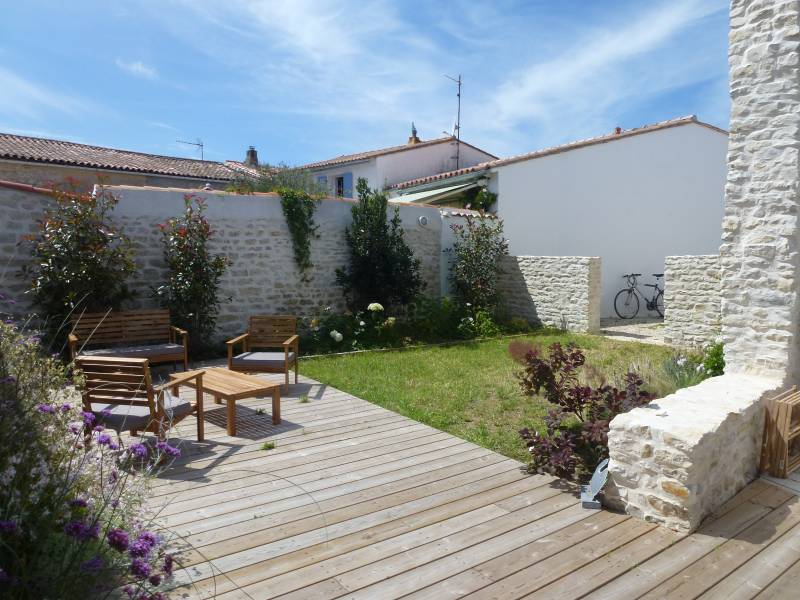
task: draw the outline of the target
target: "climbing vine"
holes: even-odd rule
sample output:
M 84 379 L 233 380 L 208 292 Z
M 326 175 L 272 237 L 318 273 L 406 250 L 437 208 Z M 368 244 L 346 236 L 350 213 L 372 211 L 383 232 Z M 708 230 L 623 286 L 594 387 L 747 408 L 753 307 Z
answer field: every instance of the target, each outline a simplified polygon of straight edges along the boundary
M 291 237 L 295 261 L 305 280 L 305 273 L 312 266 L 310 245 L 311 239 L 318 237 L 316 233 L 318 229 L 313 217 L 317 206 L 317 201 L 307 192 L 289 188 L 281 188 L 277 191 L 281 198 L 281 206 L 288 225 Z

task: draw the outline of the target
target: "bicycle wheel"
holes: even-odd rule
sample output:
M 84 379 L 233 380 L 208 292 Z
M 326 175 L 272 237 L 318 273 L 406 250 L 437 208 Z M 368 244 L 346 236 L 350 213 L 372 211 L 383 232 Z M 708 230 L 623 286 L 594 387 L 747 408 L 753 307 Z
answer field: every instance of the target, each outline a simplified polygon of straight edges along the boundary
M 654 307 L 656 312 L 662 317 L 664 316 L 664 300 L 663 291 L 659 291 L 654 301 Z
M 614 306 L 616 314 L 622 319 L 632 319 L 638 314 L 639 308 L 639 301 L 638 297 L 632 289 L 623 289 L 615 296 Z

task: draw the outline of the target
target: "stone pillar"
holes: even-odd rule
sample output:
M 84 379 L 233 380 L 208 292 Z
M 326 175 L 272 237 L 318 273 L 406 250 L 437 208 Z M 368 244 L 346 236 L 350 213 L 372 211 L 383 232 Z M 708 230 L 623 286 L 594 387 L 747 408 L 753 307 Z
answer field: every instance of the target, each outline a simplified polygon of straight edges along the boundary
M 722 291 L 722 335 L 725 343 L 726 373 L 614 418 L 609 432 L 610 474 L 608 501 L 635 516 L 689 531 L 756 476 L 764 414 L 762 398 L 798 380 L 798 268 L 800 264 L 798 206 L 800 198 L 800 0 L 732 0 L 729 61 L 732 103 L 726 192 L 721 251 Z
M 797 381 L 798 317 L 798 213 L 800 154 L 800 3 L 796 0 L 732 0 L 729 56 L 732 106 L 731 113 L 727 180 L 721 251 L 722 281 L 722 334 L 725 344 L 726 372 L 764 375 L 786 380 Z

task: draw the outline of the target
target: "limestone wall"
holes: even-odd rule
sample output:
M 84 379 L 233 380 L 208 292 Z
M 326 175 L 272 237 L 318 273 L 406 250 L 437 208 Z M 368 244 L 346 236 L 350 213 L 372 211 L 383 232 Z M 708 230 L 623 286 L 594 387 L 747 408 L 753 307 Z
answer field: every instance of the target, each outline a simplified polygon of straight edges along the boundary
M 665 342 L 672 345 L 687 347 L 700 347 L 715 340 L 720 335 L 721 317 L 721 301 L 719 256 L 713 255 L 703 256 L 671 256 L 665 258 L 665 308 L 664 331 Z
M 351 222 L 350 211 L 353 202 L 333 199 L 321 202 L 315 215 L 319 238 L 311 242 L 313 268 L 304 280 L 295 265 L 287 226 L 277 195 L 238 195 L 208 192 L 201 194 L 208 203 L 207 216 L 215 233 L 210 250 L 230 256 L 232 263 L 222 280 L 220 294 L 224 299 L 218 323 L 221 337 L 242 331 L 249 314 L 294 314 L 302 316 L 318 315 L 326 305 L 341 311 L 344 307 L 343 297 L 335 279 L 335 269 L 347 263 L 344 229 Z M 112 216 L 135 244 L 138 271 L 131 285 L 139 294 L 130 307 L 155 307 L 150 290 L 163 282 L 166 272 L 157 224 L 182 212 L 184 192 L 120 186 L 111 189 L 121 199 Z M 0 188 L 0 255 L 3 259 L 0 274 L 0 293 L 15 299 L 14 314 L 25 314 L 31 310 L 26 281 L 18 276 L 20 268 L 30 260 L 28 248 L 18 245 L 21 236 L 32 231 L 48 201 L 48 196 Z M 401 205 L 400 212 L 407 241 L 422 264 L 422 274 L 427 286 L 425 292 L 436 297 L 440 293 L 441 219 L 437 208 Z M 424 226 L 420 221 L 421 215 L 428 217 Z
M 501 278 L 500 289 L 507 307 L 512 316 L 524 318 L 532 323 L 582 332 L 599 330 L 601 294 L 601 259 L 597 257 L 549 256 L 508 256 L 503 263 L 504 274 Z

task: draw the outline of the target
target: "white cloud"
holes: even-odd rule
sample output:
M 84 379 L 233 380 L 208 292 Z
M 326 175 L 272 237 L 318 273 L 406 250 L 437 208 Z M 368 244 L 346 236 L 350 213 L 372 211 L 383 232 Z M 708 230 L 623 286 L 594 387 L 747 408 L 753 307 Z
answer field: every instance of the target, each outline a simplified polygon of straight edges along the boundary
M 87 108 L 88 104 L 83 100 L 67 95 L 25 78 L 6 68 L 0 66 L 0 111 L 0 115 L 7 117 L 40 119 L 47 113 L 52 112 L 73 115 Z
M 129 62 L 118 58 L 115 61 L 116 66 L 126 72 L 140 78 L 151 80 L 157 79 L 158 75 L 157 69 L 138 60 Z
M 475 3 L 467 0 L 455 6 L 424 5 L 411 7 L 390 0 L 297 0 L 290 2 L 266 0 L 174 0 L 174 4 L 146 9 L 174 35 L 232 75 L 230 87 L 231 105 L 258 107 L 272 118 L 308 116 L 309 131 L 294 130 L 318 148 L 320 159 L 328 152 L 352 151 L 401 141 L 409 122 L 414 119 L 423 137 L 435 137 L 451 127 L 455 112 L 455 90 L 444 74 L 465 75 L 462 129 L 465 139 L 502 154 L 533 150 L 543 145 L 605 132 L 625 110 L 646 109 L 650 103 L 683 87 L 726 77 L 725 49 L 708 40 L 702 25 L 708 17 L 727 13 L 726 0 L 667 0 L 621 4 L 612 11 L 555 10 L 525 2 Z M 715 98 L 721 87 L 715 83 L 696 110 L 677 109 L 663 118 L 706 108 L 722 114 L 725 102 Z

